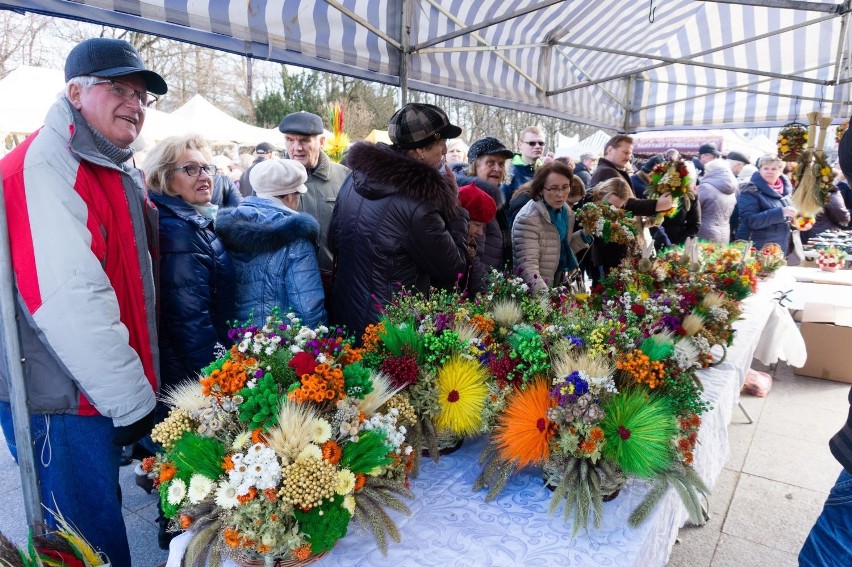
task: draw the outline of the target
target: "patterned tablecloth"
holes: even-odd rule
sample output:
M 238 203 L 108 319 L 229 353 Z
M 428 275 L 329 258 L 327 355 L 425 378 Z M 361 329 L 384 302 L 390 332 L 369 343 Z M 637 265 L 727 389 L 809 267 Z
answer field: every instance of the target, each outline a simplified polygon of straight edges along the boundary
M 393 513 L 403 538 L 400 544 L 391 543 L 388 556 L 382 556 L 371 536 L 359 527 L 353 527 L 332 552 L 314 565 L 321 566 L 418 567 L 423 565 L 452 567 L 589 565 L 646 567 L 666 564 L 679 529 L 686 520 L 686 512 L 675 493 L 670 490 L 645 523 L 637 529 L 628 528 L 627 519 L 649 488 L 645 482 L 631 481 L 612 502 L 604 503 L 604 516 L 601 528 L 571 537 L 572 523 L 564 521 L 561 509 L 552 515 L 548 513 L 550 492 L 544 488 L 539 470 L 525 471 L 514 478 L 500 497 L 488 504 L 484 500 L 487 491 L 471 492 L 471 486 L 479 472 L 478 456 L 484 444 L 483 438 L 466 441 L 459 451 L 441 458 L 440 464 L 424 461 L 419 477 L 412 482 L 416 500 L 411 501 L 411 517 Z M 712 403 L 713 409 L 703 416 L 695 462 L 696 469 L 711 489 L 729 456 L 727 428 L 738 400 L 739 389 L 749 368 L 755 348 L 772 310 L 774 291 L 790 284 L 776 279 L 761 283 L 758 293 L 744 301 L 744 318 L 737 322 L 735 340 L 723 363 L 698 373 L 705 387 L 704 397 Z M 167 567 L 178 567 L 188 539 L 188 533 L 173 540 Z

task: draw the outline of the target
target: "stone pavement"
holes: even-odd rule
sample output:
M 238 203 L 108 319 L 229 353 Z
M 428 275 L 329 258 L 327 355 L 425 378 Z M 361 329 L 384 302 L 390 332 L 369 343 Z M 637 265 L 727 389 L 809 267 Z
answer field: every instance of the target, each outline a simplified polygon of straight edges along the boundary
M 710 521 L 703 528 L 683 527 L 671 555 L 669 567 L 781 567 L 797 565 L 796 556 L 840 471 L 840 466 L 829 452 L 827 441 L 843 424 L 848 411 L 848 384 L 796 376 L 790 368 L 780 362 L 775 372 L 773 387 L 766 398 L 742 396 L 742 402 L 755 422 L 751 425 L 737 408 L 729 428 L 731 455 L 710 498 Z M 167 553 L 157 547 L 156 494 L 148 495 L 135 485 L 132 465 L 121 469 L 125 517 L 135 567 L 155 567 L 167 560 Z M 26 540 L 26 530 L 18 469 L 4 444 L 0 441 L 0 530 L 18 544 Z
M 669 561 L 669 567 L 782 567 L 798 565 L 797 555 L 842 468 L 829 451 L 828 440 L 841 428 L 848 414 L 848 384 L 794 375 L 792 368 L 780 362 L 774 373 L 773 385 L 766 399 L 742 395 L 741 402 L 755 423 L 749 424 L 741 411 L 735 408 L 729 430 L 731 454 L 710 498 L 710 521 L 703 527 L 685 527 L 681 529 Z M 753 369 L 764 369 L 756 360 Z

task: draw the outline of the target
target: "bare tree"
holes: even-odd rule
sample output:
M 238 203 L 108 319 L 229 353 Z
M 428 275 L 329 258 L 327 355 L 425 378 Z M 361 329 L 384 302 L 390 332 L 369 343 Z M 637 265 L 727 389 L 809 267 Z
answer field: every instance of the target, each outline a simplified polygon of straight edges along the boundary
M 49 66 L 52 61 L 52 50 L 48 40 L 54 27 L 53 19 L 45 16 L 27 15 L 22 15 L 11 11 L 3 10 L 0 14 L 0 79 L 8 74 L 11 70 L 20 65 L 43 66 Z

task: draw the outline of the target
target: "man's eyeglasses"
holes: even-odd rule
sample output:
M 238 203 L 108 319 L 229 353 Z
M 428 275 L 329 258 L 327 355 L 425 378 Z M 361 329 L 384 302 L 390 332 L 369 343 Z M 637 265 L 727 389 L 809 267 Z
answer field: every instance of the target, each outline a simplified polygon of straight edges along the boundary
M 531 146 L 539 146 L 544 147 L 547 143 L 543 141 L 525 141 L 523 142 Z
M 131 86 L 119 81 L 108 79 L 95 82 L 94 85 L 111 84 L 110 92 L 116 96 L 125 100 L 136 98 L 144 111 L 155 104 L 157 100 L 157 96 L 147 92 L 134 90 Z
M 568 193 L 570 190 L 571 186 L 566 184 L 561 186 L 557 185 L 545 187 L 545 191 L 553 193 L 557 192 Z
M 194 177 L 199 176 L 202 170 L 209 176 L 213 176 L 216 171 L 216 166 L 212 164 L 199 165 L 195 164 L 190 164 L 184 166 L 172 168 L 172 171 L 182 170 L 189 176 Z

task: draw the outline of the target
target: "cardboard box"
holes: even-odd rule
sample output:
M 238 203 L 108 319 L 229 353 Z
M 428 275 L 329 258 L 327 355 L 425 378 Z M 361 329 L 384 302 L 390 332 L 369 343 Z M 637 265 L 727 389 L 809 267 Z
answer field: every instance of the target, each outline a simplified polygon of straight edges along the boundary
M 818 303 L 806 303 L 802 311 L 802 321 L 800 329 L 807 348 L 807 361 L 803 367 L 796 370 L 796 374 L 848 383 L 852 383 L 852 321 L 852 308 Z

